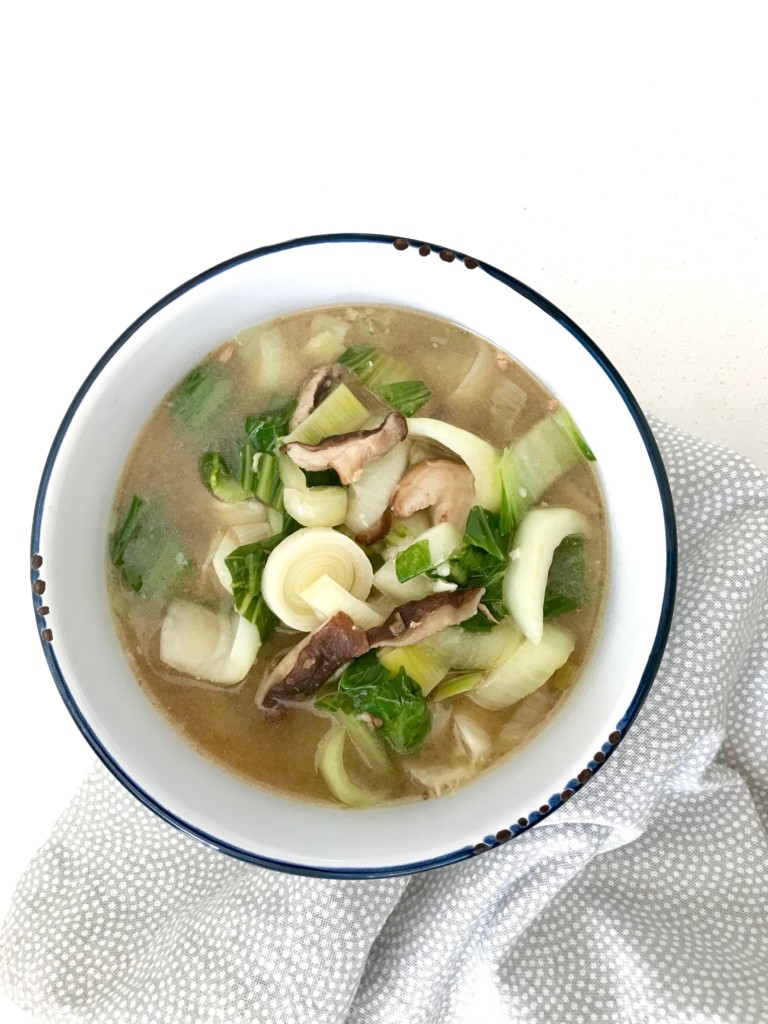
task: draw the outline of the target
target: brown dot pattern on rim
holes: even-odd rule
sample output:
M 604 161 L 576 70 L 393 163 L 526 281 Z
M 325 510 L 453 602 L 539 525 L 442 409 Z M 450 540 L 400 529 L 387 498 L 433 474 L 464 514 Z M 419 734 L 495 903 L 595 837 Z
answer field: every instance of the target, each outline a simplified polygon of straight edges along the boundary
M 465 256 L 463 260 L 464 264 L 467 269 L 475 269 L 479 265 L 477 260 L 469 256 Z
M 453 262 L 455 259 L 455 253 L 450 250 L 444 249 L 439 252 L 440 259 L 446 262 Z
M 41 616 L 44 617 L 48 615 L 50 611 L 49 606 L 44 605 L 37 609 L 37 613 Z
M 31 565 L 32 569 L 38 569 L 42 566 L 43 562 L 42 556 L 38 554 L 34 554 L 31 559 Z
M 404 238 L 398 238 L 394 240 L 393 244 L 395 248 L 400 251 L 404 251 L 409 247 L 409 243 Z
M 43 639 L 48 642 L 53 642 L 53 634 L 51 628 L 47 628 L 42 631 L 41 635 Z
M 425 257 L 430 255 L 431 249 L 429 245 L 423 243 L 418 250 L 420 255 Z
M 577 779 L 580 784 L 586 783 L 593 776 L 593 770 L 586 768 L 578 774 Z M 615 730 L 608 735 L 608 742 L 613 746 L 619 743 L 622 737 L 621 731 Z M 497 832 L 495 837 L 498 842 L 504 842 L 511 837 L 511 833 L 507 828 Z M 574 794 L 574 789 L 566 788 L 560 793 L 560 800 L 565 804 Z M 594 754 L 593 759 L 598 765 L 604 763 L 607 756 L 605 752 L 601 750 Z M 551 805 L 545 804 L 538 809 L 539 815 L 546 815 L 551 809 Z M 528 827 L 529 822 L 527 818 L 522 817 L 517 820 L 517 825 L 522 828 Z M 475 847 L 475 853 L 488 848 L 484 843 Z M 465 263 L 471 258 L 465 257 Z M 476 267 L 478 262 L 472 261 Z
M 474 848 L 474 853 L 479 854 L 484 852 L 489 849 L 488 845 L 484 843 L 478 843 Z
M 46 585 L 43 580 L 38 580 L 33 583 L 32 589 L 36 594 L 40 594 L 44 593 Z

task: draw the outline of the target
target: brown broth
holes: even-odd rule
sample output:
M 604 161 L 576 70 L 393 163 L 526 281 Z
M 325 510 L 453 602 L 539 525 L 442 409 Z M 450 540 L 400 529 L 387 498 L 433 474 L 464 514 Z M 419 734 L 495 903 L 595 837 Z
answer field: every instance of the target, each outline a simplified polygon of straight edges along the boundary
M 231 451 L 247 415 L 268 408 L 276 396 L 291 397 L 308 371 L 328 359 L 307 356 L 305 346 L 319 326 L 312 318 L 324 313 L 352 323 L 344 344 L 371 343 L 410 364 L 412 378 L 425 380 L 433 395 L 417 415 L 444 419 L 473 432 L 501 449 L 555 406 L 552 396 L 521 366 L 476 335 L 431 315 L 392 307 L 360 308 L 335 307 L 292 314 L 243 332 L 211 354 L 209 361 L 219 361 L 233 383 L 231 396 L 211 429 L 190 428 L 172 414 L 169 395 L 156 409 L 141 432 L 123 470 L 113 509 L 113 528 L 121 522 L 132 495 L 139 494 L 158 507 L 178 533 L 187 556 L 204 568 L 218 528 L 211 516 L 216 502 L 200 479 L 200 453 L 209 450 Z M 329 717 L 313 710 L 312 701 L 277 722 L 267 721 L 255 702 L 256 691 L 266 669 L 301 636 L 282 627 L 262 646 L 256 664 L 242 683 L 228 688 L 187 678 L 164 666 L 159 657 L 159 635 L 164 606 L 130 590 L 110 565 L 109 584 L 117 632 L 138 681 L 159 710 L 201 754 L 252 783 L 305 800 L 336 803 L 315 767 L 316 747 L 329 726 Z M 573 686 L 588 655 L 600 619 L 607 573 L 608 545 L 603 499 L 595 472 L 585 460 L 555 484 L 543 499 L 548 504 L 567 504 L 586 513 L 596 526 L 586 544 L 588 585 L 591 598 L 583 608 L 556 620 L 577 635 L 577 647 L 566 665 L 546 684 L 550 707 L 509 749 L 501 749 L 498 738 L 507 723 L 525 715 L 524 706 L 535 698 L 540 706 L 548 701 L 534 694 L 508 709 L 493 712 L 480 708 L 465 694 L 442 703 L 471 716 L 493 737 L 492 766 L 530 738 Z M 479 353 L 493 360 L 493 376 L 507 379 L 524 391 L 525 403 L 513 423 L 500 416 L 491 424 L 486 401 L 471 392 L 462 398 L 461 385 L 474 370 Z M 209 567 L 186 577 L 180 595 L 229 612 L 233 603 Z M 451 729 L 435 729 L 420 757 L 449 764 L 458 749 Z M 399 766 L 393 801 L 426 798 L 428 793 Z M 362 784 L 375 780 L 351 744 L 347 744 L 349 772 Z M 436 713 L 436 727 L 446 711 Z

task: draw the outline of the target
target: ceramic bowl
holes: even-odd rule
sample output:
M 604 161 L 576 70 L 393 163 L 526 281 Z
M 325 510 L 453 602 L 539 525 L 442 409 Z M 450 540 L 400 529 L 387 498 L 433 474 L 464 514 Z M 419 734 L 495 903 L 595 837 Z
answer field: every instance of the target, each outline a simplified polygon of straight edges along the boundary
M 41 639 L 54 680 L 77 725 L 109 770 L 140 800 L 169 823 L 224 852 L 264 866 L 309 874 L 360 877 L 408 873 L 469 858 L 515 837 L 551 814 L 598 770 L 624 736 L 652 684 L 669 628 L 675 585 L 675 529 L 669 489 L 657 447 L 637 403 L 609 361 L 576 324 L 533 290 L 481 260 L 420 241 L 376 235 L 342 234 L 300 239 L 251 251 L 200 274 L 165 297 L 134 322 L 104 354 L 75 397 L 54 440 L 40 486 L 32 533 L 32 586 Z M 291 801 L 238 780 L 196 753 L 156 710 L 134 678 L 115 634 L 107 602 L 105 564 L 109 511 L 123 463 L 144 421 L 164 395 L 211 349 L 245 327 L 291 311 L 338 303 L 390 303 L 435 313 L 488 338 L 532 371 L 569 409 L 597 454 L 597 468 L 607 500 L 612 551 L 607 607 L 600 636 L 580 682 L 542 731 L 517 755 L 451 795 L 421 803 L 354 811 Z

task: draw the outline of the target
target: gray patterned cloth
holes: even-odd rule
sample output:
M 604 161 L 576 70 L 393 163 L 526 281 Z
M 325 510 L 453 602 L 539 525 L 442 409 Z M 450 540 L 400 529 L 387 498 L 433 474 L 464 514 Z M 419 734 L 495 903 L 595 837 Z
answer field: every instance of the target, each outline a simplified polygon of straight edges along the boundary
M 101 767 L 95 768 L 22 878 L 0 937 L 0 977 L 10 997 L 44 1020 L 101 1024 L 270 1024 L 274 1022 L 376 1024 L 475 1024 L 482 1019 L 553 1024 L 616 1022 L 728 1022 L 754 1024 L 768 1019 L 768 479 L 741 457 L 654 421 L 675 498 L 680 532 L 680 586 L 673 629 L 661 670 L 636 723 L 604 768 L 574 798 L 541 824 L 507 845 L 459 865 L 401 880 L 339 881 L 286 876 L 236 862 L 173 830 L 134 801 Z

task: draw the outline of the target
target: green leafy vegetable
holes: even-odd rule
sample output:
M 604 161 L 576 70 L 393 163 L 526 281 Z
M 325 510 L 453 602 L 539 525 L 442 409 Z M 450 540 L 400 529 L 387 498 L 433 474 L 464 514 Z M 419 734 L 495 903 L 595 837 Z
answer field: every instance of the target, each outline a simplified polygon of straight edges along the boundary
M 567 409 L 562 407 L 560 411 L 563 423 L 576 445 L 584 456 L 589 461 L 596 461 L 596 457 Z
M 429 399 L 431 393 L 423 381 L 415 380 L 406 380 L 383 385 L 376 389 L 376 393 L 390 405 L 405 416 L 413 416 Z
M 548 577 L 544 601 L 544 618 L 553 617 L 582 607 L 588 597 L 585 563 L 584 542 L 582 535 L 573 535 L 565 538 L 555 550 Z
M 429 399 L 431 393 L 423 381 L 406 379 L 410 371 L 408 366 L 393 356 L 383 352 L 372 345 L 359 344 L 348 347 L 338 360 L 355 374 L 359 380 L 396 409 L 406 416 L 413 416 Z
M 459 624 L 459 628 L 463 628 L 468 632 L 486 633 L 491 631 L 494 627 L 494 623 L 483 613 L 478 611 L 475 615 Z
M 252 492 L 254 496 L 263 502 L 275 508 L 282 508 L 282 485 L 278 471 L 278 464 L 275 456 L 267 452 L 257 452 L 252 457 L 252 467 L 255 467 L 255 475 L 252 479 Z
M 326 487 L 341 486 L 340 479 L 337 472 L 332 469 L 325 469 L 327 470 L 305 471 L 306 483 L 308 487 L 315 487 L 313 486 Z
M 275 455 L 278 447 L 278 440 L 289 432 L 289 423 L 295 408 L 295 401 L 291 400 L 262 413 L 248 416 L 245 423 L 245 443 L 252 445 L 254 452 L 265 452 Z
M 220 453 L 208 451 L 202 456 L 200 464 L 202 479 L 206 485 L 219 500 L 229 503 L 236 503 L 250 498 L 250 492 L 245 490 L 232 476 L 226 461 Z
M 178 418 L 193 426 L 202 426 L 208 423 L 225 403 L 230 394 L 232 385 L 219 366 L 212 364 L 205 364 L 194 369 L 182 383 L 177 390 L 172 401 L 171 409 Z
M 283 538 L 284 534 L 279 534 L 266 540 L 237 548 L 224 560 L 231 576 L 235 608 L 241 615 L 257 626 L 261 638 L 264 642 L 272 632 L 277 622 L 277 618 L 267 606 L 261 594 L 261 582 L 265 565 L 269 554 Z
M 134 494 L 128 511 L 122 524 L 112 537 L 110 545 L 110 556 L 114 567 L 122 567 L 124 563 L 124 557 L 126 548 L 130 542 L 136 535 L 141 525 L 142 513 L 146 505 L 145 500 Z
M 289 401 L 262 413 L 247 416 L 245 424 L 245 437 L 240 443 L 240 483 L 243 490 L 266 504 L 278 509 L 282 508 L 282 488 L 277 465 L 277 452 L 279 440 L 289 432 L 289 422 L 295 408 L 295 401 Z
M 483 550 L 498 559 L 503 561 L 507 555 L 508 543 L 501 531 L 499 515 L 491 512 L 479 506 L 474 506 L 470 511 L 465 530 L 465 542 Z
M 374 651 L 370 651 L 350 664 L 340 678 L 338 694 L 327 696 L 316 702 L 317 707 L 327 711 L 361 714 L 368 713 L 382 722 L 379 732 L 399 753 L 413 753 L 421 747 L 431 728 L 431 715 L 421 688 L 401 668 L 394 676 L 379 662 Z
M 507 564 L 507 553 L 509 538 L 502 534 L 499 523 L 499 516 L 479 506 L 474 506 L 469 514 L 462 549 L 448 560 L 449 574 L 444 578 L 462 588 L 485 587 L 482 602 L 494 619 L 499 620 L 507 616 L 508 612 L 503 603 L 503 579 Z M 481 611 L 459 625 L 464 629 L 471 632 L 487 632 L 495 626 Z M 428 572 L 429 576 L 435 576 L 435 572 Z
M 130 588 L 150 598 L 163 597 L 170 593 L 183 578 L 193 564 L 186 556 L 176 535 L 159 512 L 144 499 L 134 494 L 123 522 L 110 540 L 110 557 L 114 566 L 120 570 L 122 578 Z
M 261 594 L 261 583 L 265 564 L 270 553 L 286 537 L 300 527 L 287 513 L 283 513 L 283 531 L 267 539 L 237 548 L 224 560 L 232 580 L 232 589 L 236 611 L 258 627 L 261 640 L 265 641 L 271 634 L 277 623 L 277 618 L 267 605 Z
M 422 540 L 410 546 L 405 550 L 396 555 L 396 572 L 398 580 L 402 583 L 407 581 L 428 570 L 433 569 L 434 565 L 428 541 Z

